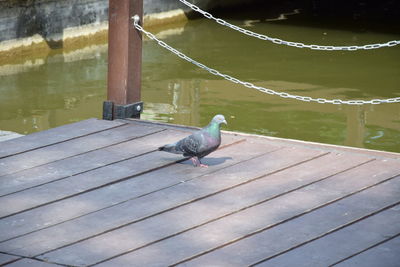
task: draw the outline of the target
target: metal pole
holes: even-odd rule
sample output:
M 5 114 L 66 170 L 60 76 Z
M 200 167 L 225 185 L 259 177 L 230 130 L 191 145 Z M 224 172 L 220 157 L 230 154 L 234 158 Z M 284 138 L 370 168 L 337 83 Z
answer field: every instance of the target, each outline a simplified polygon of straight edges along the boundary
M 109 0 L 109 22 L 108 45 L 108 90 L 107 97 L 108 101 L 105 101 L 103 107 L 103 118 L 111 120 L 114 119 L 134 117 L 139 118 L 144 105 L 140 102 L 141 96 L 141 74 L 142 52 L 142 34 L 133 27 L 133 21 L 132 16 L 139 15 L 141 24 L 143 20 L 143 0 Z

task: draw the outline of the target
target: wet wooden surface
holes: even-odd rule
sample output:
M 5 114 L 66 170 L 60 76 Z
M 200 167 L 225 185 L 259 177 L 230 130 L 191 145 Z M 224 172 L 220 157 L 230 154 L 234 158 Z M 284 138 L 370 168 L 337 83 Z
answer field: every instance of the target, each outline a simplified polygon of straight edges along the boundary
M 0 143 L 0 265 L 13 266 L 160 266 L 176 265 L 189 266 L 379 266 L 397 266 L 400 261 L 399 241 L 400 229 L 400 154 L 371 151 L 226 132 L 220 149 L 204 159 L 209 168 L 193 167 L 189 161 L 178 155 L 157 151 L 157 147 L 177 140 L 191 133 L 192 128 L 130 120 L 106 121 L 91 119 Z

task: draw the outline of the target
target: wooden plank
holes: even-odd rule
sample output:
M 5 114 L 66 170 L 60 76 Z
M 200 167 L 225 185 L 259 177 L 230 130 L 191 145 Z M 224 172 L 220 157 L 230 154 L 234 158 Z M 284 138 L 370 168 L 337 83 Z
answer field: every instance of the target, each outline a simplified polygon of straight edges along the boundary
M 121 142 L 129 140 L 158 131 L 160 128 L 138 126 L 134 124 L 128 124 L 119 127 L 110 129 L 70 140 L 30 151 L 1 159 L 0 160 L 0 176 L 20 171 L 59 160 L 69 157 L 84 153 Z
M 97 176 L 97 173 L 107 172 L 107 169 L 116 167 L 109 164 L 128 160 L 142 154 L 156 151 L 158 147 L 164 144 L 170 140 L 178 139 L 187 135 L 187 133 L 175 131 L 167 130 L 113 146 L 68 159 L 44 166 L 38 167 L 39 170 L 31 170 L 27 179 L 16 179 L 15 176 L 7 178 L 8 185 L 7 189 L 18 189 L 45 181 L 45 184 L 2 197 L 0 197 L 0 202 L 2 205 L 0 208 L 0 217 L 7 216 L 51 202 L 69 197 L 74 195 L 83 193 L 94 188 L 118 181 L 121 178 L 117 176 Z M 52 172 L 43 172 L 43 169 L 50 169 L 55 170 Z M 4 178 L 0 180 L 0 185 L 4 184 Z M 73 174 L 79 170 L 80 174 Z M 88 168 L 96 169 L 91 171 Z M 55 181 L 48 183 L 53 180 Z
M 1 253 L 0 254 L 0 266 L 2 266 L 8 263 L 14 262 L 15 261 L 19 259 L 20 259 L 20 257 L 7 254 Z
M 313 211 L 312 212 L 256 234 L 216 250 L 185 263 L 185 265 L 192 266 L 226 265 L 235 266 L 248 266 L 280 254 L 277 258 L 286 259 L 286 252 L 297 246 L 304 244 L 329 233 L 341 227 L 348 225 L 399 202 L 400 184 L 400 177 L 378 185 L 329 205 Z M 283 260 L 284 262 L 272 260 L 261 263 L 270 266 L 296 266 L 297 260 L 292 262 Z M 316 251 L 310 254 L 306 253 L 301 256 L 307 258 L 323 252 Z M 304 266 L 327 266 L 330 264 L 321 262 L 321 264 L 309 264 Z M 251 249 L 256 245 L 258 249 Z
M 399 173 L 397 162 L 384 162 L 374 161 L 303 188 L 240 211 L 231 215 L 168 238 L 106 262 L 102 266 L 128 266 L 132 261 L 143 266 L 149 266 L 161 264 L 165 266 L 170 265 L 214 249 L 255 233 L 261 230 L 275 226 L 317 208 L 324 206 L 328 203 L 345 197 L 349 194 L 385 180 L 393 173 Z M 202 210 L 192 209 L 192 214 L 203 214 L 204 210 L 221 206 L 233 200 L 230 198 L 223 198 L 222 200 L 204 205 Z M 172 215 L 164 223 L 168 221 L 173 222 L 169 227 L 175 227 L 184 221 L 194 219 L 188 215 L 183 218 L 176 212 L 176 216 Z M 385 170 L 376 171 L 374 175 L 366 176 L 369 169 L 385 165 Z M 141 231 L 135 233 L 134 238 L 142 239 Z M 110 244 L 115 245 L 114 239 L 107 239 Z M 232 194 L 232 198 L 242 197 L 238 194 Z M 152 231 L 144 232 L 149 235 Z M 100 248 L 98 242 L 96 248 Z M 257 185 L 254 190 L 258 189 Z
M 332 264 L 339 260 L 347 257 L 367 247 L 380 242 L 400 233 L 400 204 L 394 207 L 381 212 L 351 225 L 315 241 L 288 252 L 281 256 L 272 259 L 259 265 L 260 266 L 287 266 L 296 263 L 296 266 L 327 266 Z M 383 266 L 383 259 L 378 266 Z M 312 255 L 310 258 L 304 255 Z
M 167 169 L 151 172 L 130 183 L 118 188 L 118 194 L 126 190 L 134 196 L 139 192 L 149 192 L 150 187 L 156 196 L 150 194 L 115 206 L 71 221 L 2 243 L 0 248 L 24 254 L 35 255 L 87 238 L 150 216 L 189 202 L 197 198 L 201 198 L 208 194 L 212 194 L 219 190 L 223 190 L 229 185 L 233 186 L 249 180 L 249 172 L 243 168 L 251 161 L 241 162 L 247 154 L 247 159 L 253 158 L 255 153 L 265 153 L 268 147 L 256 143 L 252 150 L 244 150 L 241 143 L 216 152 L 216 156 L 225 155 L 230 155 L 230 151 L 237 151 L 232 160 L 217 166 L 210 173 L 209 169 L 195 169 L 198 173 L 193 171 L 193 166 L 189 170 L 186 165 L 181 164 L 173 169 Z M 255 175 L 261 175 L 275 171 L 305 159 L 320 154 L 317 150 L 300 151 L 304 154 L 291 153 L 298 156 L 296 161 L 292 155 L 289 160 L 282 156 L 287 156 L 289 151 L 293 153 L 297 149 L 288 149 L 279 153 L 271 153 L 252 159 L 250 166 L 254 168 Z M 188 189 L 171 196 L 166 189 L 160 191 L 156 189 L 180 185 L 184 189 L 186 184 Z M 200 186 L 196 187 L 192 186 L 187 181 L 192 179 L 204 179 Z M 100 201 L 107 195 L 99 194 L 96 200 Z M 219 181 L 213 188 L 214 183 L 209 183 L 210 179 L 215 182 Z M 228 163 L 232 167 L 226 168 L 221 168 Z M 39 222 L 34 218 L 34 225 Z M 25 227 L 31 227 L 31 223 Z M 63 233 L 69 233 L 67 237 Z M 29 246 L 35 242 L 35 246 Z
M 267 142 L 271 142 L 277 145 L 284 146 L 290 146 L 295 145 L 309 147 L 313 147 L 314 149 L 318 149 L 335 152 L 341 152 L 361 154 L 372 157 L 381 158 L 400 159 L 400 153 L 383 151 L 369 149 L 356 147 L 352 147 L 340 145 L 327 144 L 293 139 L 284 138 L 269 136 L 261 136 L 256 134 L 240 133 L 241 136 L 246 137 L 260 138 Z M 139 121 L 144 125 L 150 125 L 154 124 L 163 125 L 162 123 L 158 123 L 145 121 Z M 126 122 L 140 122 L 137 120 L 131 119 L 121 120 L 121 121 Z M 236 134 L 238 133 L 227 131 L 223 131 L 223 133 L 228 134 Z M 163 124 L 167 127 L 168 127 L 168 124 Z
M 381 266 L 390 267 L 398 267 L 400 262 L 400 236 L 396 237 L 376 246 L 369 249 L 344 261 L 334 265 L 340 267 L 352 267 L 356 266 L 371 267 Z
M 173 142 L 191 133 L 192 129 L 186 130 L 177 130 L 171 129 L 163 131 L 160 127 L 161 133 L 156 132 L 148 136 L 140 137 L 137 139 L 127 141 L 96 150 L 74 156 L 15 173 L 2 176 L 0 180 L 0 196 L 2 196 L 23 190 L 32 187 L 61 179 L 104 166 L 148 152 L 157 148 L 157 146 L 170 142 Z M 233 140 L 231 137 L 223 138 L 222 146 L 226 143 L 225 141 Z
M 126 123 L 115 121 L 106 121 L 95 119 L 89 119 L 78 122 L 61 126 L 44 131 L 34 133 L 18 138 L 2 142 L 0 148 L 0 159 L 5 157 L 39 148 L 65 141 L 90 134 L 126 124 Z
M 157 144 L 167 140 L 181 137 L 186 132 L 169 130 L 163 131 L 161 128 L 161 132 L 156 132 L 150 135 L 127 141 L 89 152 L 57 161 L 12 174 L 2 176 L 0 180 L 0 196 L 2 196 L 40 185 L 72 176 L 95 169 L 149 152 L 155 149 Z
M 135 158 L 114 164 L 83 174 L 96 179 L 108 179 L 121 180 L 122 182 L 108 186 L 67 199 L 5 218 L 0 221 L 0 228 L 4 229 L 0 234 L 0 240 L 5 240 L 50 226 L 74 218 L 132 199 L 148 194 L 179 183 L 184 180 L 189 180 L 210 173 L 217 171 L 219 168 L 223 168 L 278 148 L 271 146 L 265 146 L 255 143 L 253 151 L 243 152 L 232 159 L 225 157 L 235 150 L 235 146 L 229 146 L 215 152 L 205 159 L 204 162 L 211 165 L 209 168 L 195 168 L 188 162 L 185 164 L 173 164 L 177 160 L 182 160 L 182 156 L 158 151 Z M 170 167 L 152 172 L 129 179 L 135 175 L 170 165 Z M 225 138 L 224 143 L 228 142 L 232 143 L 242 139 L 232 138 Z M 245 145 L 240 143 L 240 148 Z
M 221 171 L 220 176 L 212 175 L 207 176 L 202 179 L 198 179 L 161 192 L 161 196 L 157 199 L 142 200 L 150 204 L 156 203 L 167 196 L 186 196 L 179 201 L 187 204 L 187 195 L 203 193 L 197 196 L 197 201 L 192 200 L 187 205 L 127 226 L 61 249 L 43 255 L 43 259 L 49 259 L 69 264 L 77 264 L 66 255 L 74 255 L 85 264 L 93 264 L 108 258 L 159 240 L 166 237 L 207 222 L 216 218 L 225 216 L 242 208 L 275 196 L 290 188 L 297 187 L 310 181 L 310 172 L 301 176 L 305 179 L 291 186 L 289 179 L 284 182 L 276 178 L 276 187 L 271 185 L 270 190 L 263 190 L 273 175 L 247 183 L 250 176 L 246 171 L 238 171 L 244 170 L 243 166 L 247 165 L 254 170 L 258 166 L 265 170 L 265 166 L 260 162 L 266 162 L 265 157 L 251 163 L 242 164 L 233 170 L 227 170 Z M 346 165 L 343 157 L 337 155 L 318 158 L 320 163 L 330 162 L 334 159 Z M 338 165 L 323 172 L 318 173 L 322 175 L 330 175 L 342 169 Z M 95 243 L 97 250 L 100 254 L 87 252 Z M 358 164 L 366 159 L 353 158 L 353 164 Z M 123 236 L 135 237 L 128 239 L 124 238 L 124 242 L 117 242 Z M 253 185 L 256 191 L 247 190 L 249 185 Z M 277 168 L 272 167 L 268 170 L 273 173 Z M 269 155 L 278 159 L 276 152 Z M 138 237 L 137 233 L 147 233 Z M 280 163 L 281 168 L 288 165 Z M 296 155 L 304 157 L 305 153 Z M 280 155 L 287 154 L 287 150 Z M 205 192 L 209 196 L 205 199 Z M 243 186 L 236 187 L 244 182 Z M 225 190 L 233 187 L 233 189 L 226 191 Z M 143 204 L 139 208 L 144 209 Z M 294 156 L 291 156 L 293 163 Z M 237 184 L 232 184 L 233 180 Z M 210 188 L 214 190 L 209 192 Z M 348 162 L 352 161 L 347 158 Z
M 351 147 L 340 145 L 336 145 L 305 141 L 293 139 L 282 138 L 269 136 L 265 136 L 254 134 L 252 134 L 222 130 L 222 134 L 227 135 L 239 135 L 245 138 L 254 138 L 258 139 L 263 142 L 267 143 L 271 143 L 280 146 L 284 147 L 289 146 L 299 146 L 323 150 L 331 152 L 335 152 L 342 153 L 342 152 L 349 153 L 361 154 L 367 156 L 379 158 L 400 159 L 400 153 L 383 151 L 374 150 L 363 148 Z M 183 129 L 197 129 L 197 127 L 164 123 L 160 122 L 141 120 L 129 118 L 130 119 L 123 119 L 118 121 L 129 123 L 137 123 L 143 125 L 155 125 L 162 126 L 166 128 Z
M 29 171 L 42 169 L 48 172 L 46 184 L 34 184 L 34 188 L 24 187 L 20 193 L 8 195 L 16 198 L 0 198 L 1 203 L 6 199 L 7 205 L 0 206 L 0 212 L 4 206 L 5 216 L 28 209 L 32 209 L 0 220 L 1 236 L 4 229 L 11 234 L 0 245 L 0 250 L 19 254 L 30 257 L 45 253 L 41 258 L 55 260 L 59 263 L 69 264 L 75 262 L 83 265 L 90 264 L 116 257 L 107 263 L 124 259 L 139 251 L 163 247 L 156 247 L 178 237 L 184 236 L 183 240 L 190 240 L 186 234 L 204 228 L 226 218 L 232 218 L 236 215 L 280 198 L 319 184 L 307 185 L 326 178 L 320 175 L 332 171 L 335 164 L 340 167 L 335 154 L 320 156 L 328 150 L 309 150 L 301 147 L 280 149 L 272 153 L 265 154 L 277 148 L 261 138 L 250 138 L 246 142 L 229 146 L 207 158 L 206 163 L 213 165 L 208 169 L 188 167 L 190 163 L 173 164 L 180 156 L 159 152 L 151 152 L 147 149 L 149 144 L 136 141 L 125 141 L 119 145 L 110 144 L 93 150 L 89 153 L 85 152 L 30 167 Z M 205 256 L 243 242 L 249 238 L 260 235 L 259 230 L 254 231 L 240 229 L 242 236 L 209 248 L 204 247 L 195 255 L 214 250 Z M 132 150 L 136 149 L 134 142 L 142 149 L 144 154 L 126 164 L 117 164 L 138 151 L 130 152 L 124 144 L 131 144 Z M 383 159 L 384 164 L 370 165 L 366 164 L 370 170 L 364 174 L 375 175 L 376 169 L 388 167 Z M 331 196 L 329 190 L 349 192 L 341 185 L 323 192 Z M 275 229 L 290 222 L 284 220 L 271 225 Z M 74 174 L 54 178 L 59 170 Z M 185 253 L 192 249 L 191 245 L 180 249 L 178 244 L 178 251 Z M 296 169 L 300 163 L 315 157 L 315 159 L 302 164 L 309 167 Z M 301 215 L 307 216 L 310 208 L 288 219 Z M 347 161 L 349 154 L 343 154 L 344 164 L 354 164 Z M 395 173 L 391 167 L 381 175 L 387 175 Z M 115 166 L 102 173 L 104 165 Z M 18 179 L 18 175 L 26 172 L 23 170 L 16 173 L 13 179 Z M 89 165 L 82 164 L 85 159 L 92 160 Z M 363 182 L 356 181 L 356 187 L 361 187 Z M 316 171 L 319 175 L 310 175 L 310 171 Z M 2 178 L 9 178 L 8 173 L 0 178 L 0 185 Z M 362 158 L 361 163 L 372 158 Z M 283 159 L 291 163 L 285 166 Z M 72 168 L 82 169 L 78 173 Z M 321 197 L 317 191 L 313 196 Z M 367 184 L 373 178 L 367 177 Z M 189 259 L 185 255 L 179 259 Z M 290 161 L 296 157 L 299 161 Z M 240 136 L 232 139 L 239 140 Z M 66 167 L 63 163 L 71 164 Z
M 7 265 L 5 266 L 8 267 L 47 267 L 52 267 L 61 266 L 61 265 L 45 262 L 32 259 L 30 259 L 24 258 Z

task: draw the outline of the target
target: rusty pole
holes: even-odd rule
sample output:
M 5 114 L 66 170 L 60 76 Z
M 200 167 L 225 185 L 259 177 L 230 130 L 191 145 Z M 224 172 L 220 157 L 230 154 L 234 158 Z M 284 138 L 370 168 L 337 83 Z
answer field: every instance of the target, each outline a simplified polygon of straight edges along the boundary
M 139 14 L 141 24 L 143 20 L 143 0 L 109 0 L 109 22 L 108 45 L 108 86 L 107 101 L 104 102 L 103 109 L 103 118 L 108 120 L 133 117 L 139 118 L 144 105 L 140 102 L 141 96 L 141 75 L 142 53 L 142 38 L 141 33 L 134 28 L 132 17 Z

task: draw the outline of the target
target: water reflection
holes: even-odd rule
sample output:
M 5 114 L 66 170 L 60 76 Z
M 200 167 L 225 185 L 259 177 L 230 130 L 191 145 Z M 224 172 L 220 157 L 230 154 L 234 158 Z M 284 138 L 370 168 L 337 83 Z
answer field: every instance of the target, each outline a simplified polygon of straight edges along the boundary
M 400 152 L 400 113 L 399 104 L 348 106 L 298 102 L 264 94 L 220 79 L 176 57 L 153 42 L 145 40 L 143 58 L 142 94 L 145 108 L 142 118 L 185 125 L 204 126 L 215 113 L 222 113 L 227 117 L 229 130 L 319 142 Z M 400 75 L 399 47 L 371 51 L 347 52 L 328 52 L 304 50 L 276 45 L 247 37 L 204 19 L 199 19 L 156 32 L 158 37 L 197 60 L 222 72 L 266 88 L 315 97 L 351 99 L 358 98 L 368 99 L 400 96 L 399 89 Z M 91 117 L 101 117 L 102 102 L 106 97 L 107 46 L 99 45 L 68 53 L 61 53 L 14 66 L 0 66 L 0 129 L 28 133 Z M 370 32 L 356 32 L 333 28 L 311 27 L 300 24 L 289 24 L 280 20 L 270 23 L 263 18 L 239 17 L 229 21 L 234 24 L 249 27 L 254 31 L 285 39 L 307 43 L 347 45 L 382 42 L 393 39 L 398 39 L 399 35 Z
M 105 54 L 107 49 L 106 45 L 88 47 L 80 50 L 67 53 L 62 53 L 42 59 L 29 60 L 24 63 L 12 65 L 3 65 L 0 69 L 0 128 L 24 134 L 35 132 L 94 116 L 101 117 L 99 105 L 105 97 L 104 77 L 106 70 Z
M 154 90 L 155 95 L 148 95 L 151 88 L 146 88 L 147 96 L 160 104 L 152 103 L 150 111 L 158 110 L 151 114 L 145 113 L 144 117 L 154 120 L 171 121 L 178 124 L 195 125 L 199 126 L 208 123 L 204 120 L 216 113 L 223 113 L 228 118 L 230 130 L 318 142 L 376 149 L 384 149 L 390 151 L 399 151 L 400 147 L 399 121 L 395 119 L 400 117 L 400 110 L 390 105 L 366 106 L 358 106 L 326 105 L 288 101 L 245 89 L 239 85 L 233 85 L 225 81 L 205 80 L 200 80 L 196 82 L 185 80 L 168 82 L 174 86 L 167 94 L 161 94 L 163 90 Z M 295 88 L 300 86 L 304 89 L 304 84 L 297 85 L 286 83 L 287 88 Z M 267 86 L 275 83 L 266 81 L 255 84 L 261 86 Z M 322 88 L 313 92 L 328 95 Z M 189 108 L 200 112 L 187 113 Z M 199 96 L 198 101 L 192 100 L 193 96 Z M 320 87 L 309 85 L 311 89 Z M 176 105 L 177 102 L 188 104 Z M 200 117 L 193 118 L 193 115 L 200 115 Z M 169 98 L 166 104 L 162 102 Z M 173 88 L 180 88 L 174 91 Z
M 213 77 L 208 73 L 179 59 L 160 48 L 154 42 L 146 42 L 145 49 L 144 89 L 149 100 L 156 106 L 155 101 L 161 105 L 176 102 L 176 93 L 181 92 L 182 102 L 190 102 L 190 96 L 197 95 L 199 106 L 190 107 L 200 115 L 199 122 L 191 120 L 187 112 L 188 105 L 180 108 L 172 104 L 171 112 L 161 114 L 159 120 L 170 120 L 179 124 L 204 125 L 212 114 L 223 113 L 229 118 L 229 129 L 237 131 L 249 132 L 311 141 L 400 152 L 400 113 L 399 104 L 357 106 L 327 105 L 299 102 L 271 96 Z M 304 50 L 276 45 L 248 38 L 205 20 L 198 20 L 188 24 L 182 34 L 171 38 L 166 38 L 166 42 L 200 62 L 227 74 L 274 90 L 315 97 L 350 99 L 366 99 L 395 97 L 400 96 L 398 89 L 400 79 L 399 48 L 352 52 L 328 52 Z M 246 21 L 230 21 L 238 25 L 247 25 L 255 31 L 307 43 L 346 45 L 376 43 L 398 38 L 398 35 L 369 32 L 352 32 L 334 29 L 325 29 L 262 23 L 261 21 Z M 172 94 L 170 90 L 167 96 L 164 90 L 172 84 L 180 89 Z M 170 77 L 178 78 L 171 81 Z

